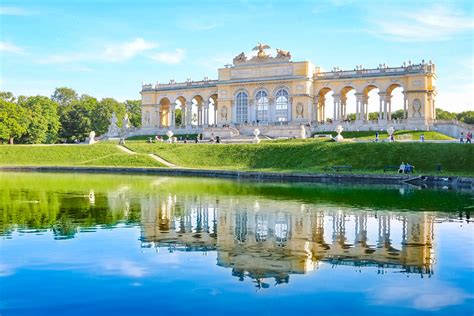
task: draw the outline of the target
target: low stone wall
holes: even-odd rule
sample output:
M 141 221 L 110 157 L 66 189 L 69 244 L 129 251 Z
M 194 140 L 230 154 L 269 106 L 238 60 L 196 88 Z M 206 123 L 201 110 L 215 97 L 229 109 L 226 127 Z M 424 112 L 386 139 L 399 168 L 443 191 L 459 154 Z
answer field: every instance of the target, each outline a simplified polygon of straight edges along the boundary
M 296 173 L 261 172 L 243 171 L 219 170 L 193 169 L 183 168 L 139 168 L 117 167 L 78 167 L 40 166 L 0 166 L 0 171 L 54 172 L 109 173 L 151 174 L 170 176 L 183 176 L 240 179 L 292 182 L 339 183 L 383 184 L 405 184 L 423 187 L 428 185 L 442 188 L 447 187 L 453 187 L 470 191 L 474 190 L 474 178 L 466 177 L 432 176 L 393 175 L 361 174 L 342 174 L 332 173 L 330 174 Z

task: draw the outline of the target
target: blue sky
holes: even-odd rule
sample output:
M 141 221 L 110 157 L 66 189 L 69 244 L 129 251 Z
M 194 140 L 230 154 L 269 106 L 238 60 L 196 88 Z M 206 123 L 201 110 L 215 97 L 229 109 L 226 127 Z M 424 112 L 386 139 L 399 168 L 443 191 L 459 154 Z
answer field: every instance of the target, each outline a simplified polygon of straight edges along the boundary
M 419 62 L 431 60 L 437 64 L 438 84 L 438 106 L 451 111 L 472 110 L 474 97 L 474 9 L 472 1 L 361 1 L 339 0 L 301 1 L 82 1 L 15 1 L 1 0 L 0 8 L 0 88 L 18 94 L 33 95 L 40 94 L 49 96 L 56 86 L 69 86 L 79 92 L 99 97 L 114 97 L 120 100 L 140 98 L 141 82 L 168 82 L 171 78 L 181 82 L 189 78 L 197 81 L 205 76 L 217 78 L 217 68 L 231 62 L 233 57 L 242 51 L 249 53 L 258 41 L 268 43 L 271 47 L 292 51 L 293 60 L 308 60 L 328 71 L 336 66 L 349 70 L 361 64 L 368 68 L 384 63 L 390 66 L 399 66 L 405 61 Z

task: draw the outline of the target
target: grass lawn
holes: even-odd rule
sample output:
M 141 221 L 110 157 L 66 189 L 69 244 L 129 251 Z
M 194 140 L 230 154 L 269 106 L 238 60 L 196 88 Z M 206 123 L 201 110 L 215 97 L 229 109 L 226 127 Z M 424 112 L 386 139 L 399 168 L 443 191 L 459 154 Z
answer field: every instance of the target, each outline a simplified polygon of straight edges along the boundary
M 163 167 L 163 165 L 144 154 L 131 155 L 124 152 L 111 143 L 100 143 L 92 145 L 0 145 L 0 165 L 3 166 L 99 166 L 132 167 Z
M 384 166 L 391 165 L 399 166 L 402 161 L 415 165 L 415 173 L 435 173 L 437 164 L 442 164 L 442 169 L 445 174 L 451 174 L 474 175 L 474 165 L 471 160 L 474 155 L 474 146 L 470 145 L 454 143 L 347 143 L 321 142 L 263 142 L 259 144 L 165 144 L 161 143 L 149 144 L 142 142 L 127 141 L 127 147 L 134 151 L 142 153 L 154 153 L 171 162 L 182 167 L 242 170 L 290 171 L 311 172 L 321 172 L 325 166 L 338 165 L 351 165 L 356 173 L 381 173 Z
M 421 134 L 424 134 L 426 140 L 453 140 L 453 138 L 443 134 L 433 131 L 421 131 L 403 130 L 395 131 L 394 136 L 396 140 L 419 140 Z M 361 140 L 374 140 L 376 131 L 358 131 L 353 132 L 347 131 L 349 132 L 342 132 L 341 135 L 345 138 L 351 139 L 354 138 Z M 381 140 L 388 138 L 388 133 L 385 131 L 379 132 L 379 136 Z M 338 134 L 335 132 L 318 132 L 317 135 L 325 135 L 330 134 L 334 137 Z

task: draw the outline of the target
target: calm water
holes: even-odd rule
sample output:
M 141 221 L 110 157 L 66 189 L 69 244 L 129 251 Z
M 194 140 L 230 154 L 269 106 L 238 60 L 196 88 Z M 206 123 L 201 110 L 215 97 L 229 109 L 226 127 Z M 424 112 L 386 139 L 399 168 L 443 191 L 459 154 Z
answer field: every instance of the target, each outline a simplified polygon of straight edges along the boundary
M 472 315 L 474 311 L 474 232 L 470 217 L 474 202 L 473 192 L 437 191 L 412 187 L 247 183 L 206 179 L 139 176 L 0 173 L 0 315 L 104 315 L 178 314 L 197 315 L 239 314 L 278 315 L 282 314 L 381 315 Z

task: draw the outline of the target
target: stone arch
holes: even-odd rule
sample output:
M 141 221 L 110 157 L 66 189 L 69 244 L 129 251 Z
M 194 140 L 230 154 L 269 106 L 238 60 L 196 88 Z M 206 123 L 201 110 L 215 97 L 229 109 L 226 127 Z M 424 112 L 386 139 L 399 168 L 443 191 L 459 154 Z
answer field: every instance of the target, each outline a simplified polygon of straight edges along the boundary
M 393 83 L 388 86 L 385 93 L 385 100 L 382 101 L 387 104 L 387 111 L 386 115 L 387 119 L 403 119 L 407 118 L 408 114 L 408 107 L 407 102 L 405 97 L 405 93 L 406 89 L 403 85 L 397 82 L 398 83 Z M 385 105 L 384 108 L 385 111 Z
M 359 112 L 358 118 L 362 120 L 376 120 L 381 118 L 380 95 L 381 88 L 373 82 L 368 84 L 363 88 L 362 93 L 355 95 L 358 97 L 359 107 L 360 111 Z M 371 115 L 371 111 L 377 113 L 376 117 Z
M 171 102 L 169 98 L 167 97 L 162 97 L 159 101 L 159 111 L 157 116 L 158 116 L 157 120 L 158 124 L 156 124 L 160 127 L 164 127 L 163 126 L 169 127 L 171 123 L 170 117 L 171 109 Z
M 291 90 L 288 86 L 282 85 L 281 85 L 277 86 L 277 87 L 273 89 L 271 96 L 274 97 L 275 97 L 278 92 L 278 91 L 283 90 L 284 90 L 288 93 L 289 97 L 291 94 Z
M 334 102 L 334 89 L 329 86 L 325 86 L 318 90 L 317 97 L 315 108 L 317 108 L 315 112 L 317 116 L 313 119 L 318 122 L 324 122 L 327 120 L 333 121 L 335 116 L 331 115 L 331 118 L 327 117 L 327 114 L 330 113 L 331 106 Z
M 203 124 L 203 103 L 205 99 L 204 98 L 201 94 L 194 94 L 191 99 L 190 107 L 190 111 L 189 112 L 191 116 L 190 117 L 190 125 L 198 126 L 202 126 Z
M 175 99 L 174 104 L 175 106 L 173 115 L 174 119 L 174 122 L 173 122 L 175 126 L 185 126 L 186 124 L 186 115 L 187 99 L 183 96 L 179 96 Z
M 339 94 L 341 99 L 341 103 L 340 116 L 341 120 L 348 121 L 352 117 L 347 114 L 352 110 L 357 116 L 357 114 L 358 110 L 357 105 L 355 93 L 356 93 L 356 89 L 355 87 L 350 85 L 346 85 L 341 89 Z M 352 120 L 357 118 L 354 116 Z

